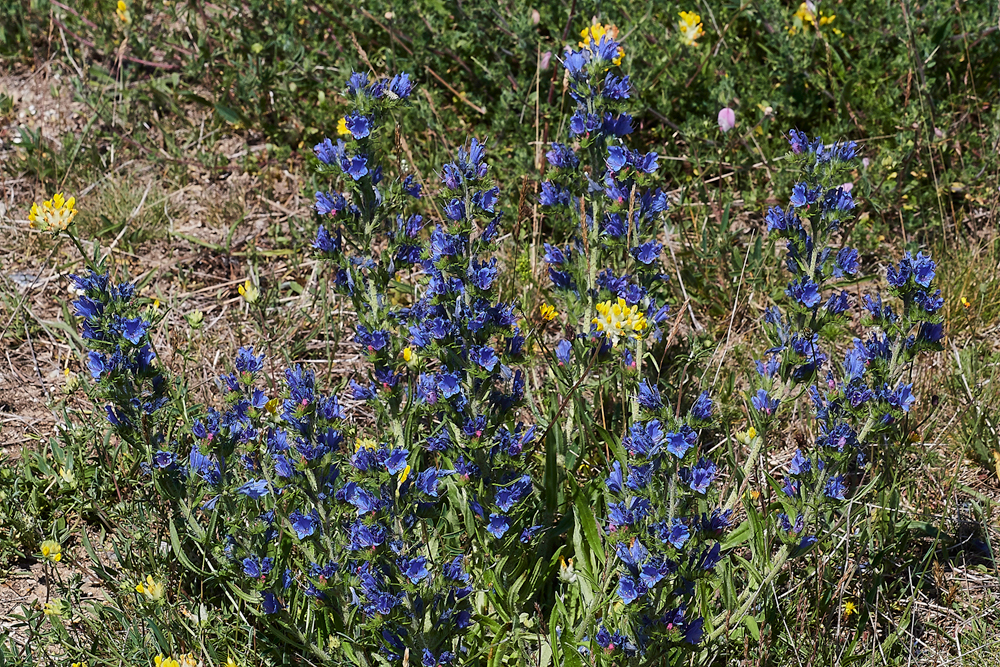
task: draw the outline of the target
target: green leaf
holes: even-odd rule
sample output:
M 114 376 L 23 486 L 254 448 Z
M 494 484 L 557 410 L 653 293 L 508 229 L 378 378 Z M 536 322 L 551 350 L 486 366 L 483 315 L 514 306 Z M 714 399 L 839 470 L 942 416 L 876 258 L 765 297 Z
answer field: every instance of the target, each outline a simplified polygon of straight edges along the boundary
M 579 520 L 588 544 L 594 553 L 598 556 L 599 560 L 603 563 L 606 557 L 601 540 L 598 525 L 591 506 L 581 490 L 575 494 L 575 501 L 576 513 Z

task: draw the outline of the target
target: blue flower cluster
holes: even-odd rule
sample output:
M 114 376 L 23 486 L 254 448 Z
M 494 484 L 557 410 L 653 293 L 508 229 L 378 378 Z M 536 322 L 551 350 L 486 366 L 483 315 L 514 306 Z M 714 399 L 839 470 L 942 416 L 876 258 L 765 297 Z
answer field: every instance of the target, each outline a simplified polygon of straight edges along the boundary
M 830 185 L 841 180 L 858 151 L 853 142 L 825 146 L 819 138 L 809 142 L 805 134 L 791 130 L 791 149 L 807 178 L 794 186 L 788 209 L 770 208 L 766 217 L 769 232 L 787 242 L 786 268 L 794 275 L 786 291 L 793 307 L 787 318 L 775 306 L 767 311 L 764 321 L 773 344 L 756 363 L 759 386 L 751 397 L 755 424 L 764 432 L 778 416 L 779 406 L 795 384 L 806 384 L 819 431 L 813 451 L 796 451 L 785 476 L 783 510 L 777 517 L 783 535 L 802 550 L 816 541 L 807 526 L 817 518 L 820 504 L 846 500 L 858 485 L 872 456 L 885 456 L 906 434 L 900 425 L 916 400 L 904 376 L 905 365 L 923 350 L 939 349 L 942 329 L 938 312 L 942 304 L 939 290 L 933 290 L 936 264 L 924 254 L 906 255 L 898 265 L 890 265 L 885 272 L 891 295 L 903 302 L 898 314 L 880 294 L 863 296 L 863 322 L 871 327 L 866 335 L 855 339 L 839 367 L 830 367 L 821 334 L 831 321 L 846 322 L 852 306 L 850 296 L 837 284 L 860 275 L 858 251 L 845 247 L 838 250 L 828 245 L 841 224 L 856 208 L 849 187 Z
M 93 379 L 100 387 L 100 396 L 109 403 L 104 406 L 106 417 L 120 437 L 134 444 L 146 444 L 163 439 L 149 418 L 168 402 L 169 383 L 154 363 L 155 356 L 148 338 L 152 325 L 152 309 L 140 307 L 135 298 L 135 286 L 127 282 L 112 284 L 107 272 L 99 273 L 90 268 L 86 275 L 71 275 L 75 288 L 80 294 L 73 304 L 75 314 L 82 317 L 81 334 L 90 349 L 87 358 L 87 366 Z
M 318 604 L 335 623 L 344 624 L 350 610 L 360 615 L 358 626 L 348 635 L 359 647 L 380 647 L 384 658 L 397 661 L 409 647 L 431 653 L 441 665 L 455 659 L 451 639 L 472 625 L 471 586 L 462 555 L 444 561 L 424 542 L 443 497 L 442 481 L 455 472 L 430 465 L 419 471 L 414 453 L 393 443 L 365 437 L 348 419 L 339 396 L 317 392 L 314 373 L 299 366 L 287 369 L 280 392 L 271 398 L 258 386 L 264 359 L 250 348 L 239 349 L 233 373 L 221 376 L 226 408 L 195 421 L 192 430 L 195 440 L 186 464 L 191 500 L 226 529 L 219 560 L 235 578 L 234 585 L 257 594 L 263 612 L 296 627 L 304 610 Z M 415 635 L 407 628 L 427 615 L 432 626 Z
M 322 164 L 332 164 L 349 188 L 349 194 L 317 194 L 317 212 L 325 218 L 313 246 L 330 261 L 334 281 L 352 301 L 359 316 L 354 339 L 371 365 L 366 377 L 349 381 L 350 397 L 368 403 L 382 437 L 376 447 L 360 446 L 350 459 L 349 481 L 333 493 L 357 509 L 358 517 L 347 530 L 349 551 L 371 553 L 361 586 L 361 608 L 377 603 L 380 623 L 377 637 L 387 659 L 398 659 L 405 651 L 424 651 L 423 660 L 445 664 L 462 650 L 460 638 L 471 624 L 468 603 L 471 581 L 460 556 L 439 576 L 432 567 L 441 557 L 417 537 L 440 529 L 438 516 L 462 516 L 469 535 L 435 539 L 436 548 L 468 553 L 470 539 L 508 553 L 529 547 L 541 527 L 533 524 L 536 493 L 526 463 L 536 430 L 519 418 L 526 385 L 522 363 L 525 340 L 513 304 L 499 301 L 499 265 L 491 254 L 501 226 L 500 191 L 492 178 L 484 144 L 472 137 L 440 171 L 443 219 L 432 225 L 406 209 L 422 197 L 421 187 L 411 175 L 393 184 L 384 183 L 376 142 L 386 110 L 406 95 L 375 97 L 357 73 L 347 85 L 356 107 L 344 121 L 357 145 L 322 143 L 315 149 Z M 413 596 L 414 587 L 425 587 L 431 582 L 454 582 L 431 606 L 425 593 Z M 418 500 L 416 513 L 408 518 L 394 509 L 407 492 Z M 400 590 L 391 586 L 390 567 L 375 562 L 393 560 L 407 579 Z M 403 299 L 397 289 L 402 272 L 422 279 Z M 406 625 L 424 627 L 417 619 L 433 612 L 432 631 L 406 634 Z M 369 173 L 355 178 L 351 170 L 360 154 Z M 364 136 L 354 131 L 359 116 L 365 117 Z M 387 490 L 385 475 L 397 480 L 393 496 Z M 327 229 L 329 219 L 341 226 Z M 311 522 L 304 510 L 300 522 Z
M 697 455 L 699 430 L 711 424 L 713 407 L 707 392 L 701 394 L 688 411 L 686 419 L 674 419 L 675 412 L 653 384 L 643 380 L 635 397 L 640 407 L 640 417 L 630 427 L 621 445 L 628 459 L 613 461 L 605 484 L 614 501 L 608 503 L 608 546 L 616 555 L 620 567 L 616 594 L 625 606 L 617 622 L 619 629 L 610 634 L 603 624 L 594 639 L 606 652 L 623 651 L 626 655 L 643 654 L 656 648 L 682 642 L 695 645 L 701 640 L 704 621 L 694 600 L 694 581 L 710 574 L 723 557 L 718 539 L 730 525 L 733 511 L 709 510 L 709 491 L 718 473 L 718 466 L 706 457 Z
M 549 179 L 542 182 L 539 202 L 554 220 L 564 220 L 570 241 L 564 246 L 545 244 L 545 257 L 551 284 L 565 304 L 570 321 L 584 335 L 598 332 L 591 320 L 597 302 L 621 299 L 644 315 L 650 335 L 657 339 L 669 309 L 665 303 L 666 275 L 662 274 L 660 260 L 662 245 L 657 239 L 659 220 L 668 207 L 667 194 L 651 185 L 658 165 L 656 152 L 642 153 L 626 148 L 621 139 L 632 132 L 631 116 L 622 109 L 633 93 L 629 77 L 610 72 L 622 46 L 605 32 L 596 43 L 592 37 L 581 50 L 566 49 L 563 60 L 576 110 L 568 125 L 571 144 L 553 142 L 545 158 L 554 169 Z M 612 347 L 606 337 L 602 337 L 602 346 Z

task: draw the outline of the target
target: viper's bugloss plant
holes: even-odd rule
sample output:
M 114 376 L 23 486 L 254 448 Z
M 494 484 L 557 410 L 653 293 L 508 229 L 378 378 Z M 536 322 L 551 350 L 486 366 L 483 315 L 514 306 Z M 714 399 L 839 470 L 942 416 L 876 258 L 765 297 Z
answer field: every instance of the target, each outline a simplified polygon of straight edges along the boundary
M 499 296 L 507 256 L 496 251 L 505 223 L 500 190 L 482 139 L 468 137 L 430 183 L 394 168 L 386 156 L 414 89 L 408 74 L 384 78 L 354 71 L 344 89 L 350 107 L 336 125 L 336 135 L 313 146 L 316 172 L 329 187 L 315 193 L 317 277 L 354 306 L 353 339 L 364 361 L 343 386 L 323 389 L 310 369 L 294 364 L 275 379 L 265 374 L 266 339 L 237 349 L 212 408 L 172 400 L 184 383 L 160 366 L 151 338 L 158 313 L 97 265 L 74 279 L 94 398 L 117 437 L 133 449 L 167 512 L 172 556 L 222 604 L 235 601 L 256 626 L 327 664 L 500 664 L 496 646 L 521 658 L 571 653 L 593 664 L 653 664 L 692 655 L 741 620 L 788 560 L 834 533 L 845 506 L 892 476 L 915 399 L 906 371 L 921 352 L 941 348 L 941 298 L 930 257 L 908 254 L 886 270 L 887 289 L 856 302 L 846 288 L 863 280 L 859 253 L 836 244 L 856 205 L 845 175 L 859 148 L 852 142 L 828 145 L 791 131 L 792 154 L 803 175 L 785 207 L 767 211 L 768 231 L 787 246 L 785 307 L 768 309 L 763 328 L 769 338 L 744 399 L 753 427 L 736 441 L 751 447 L 746 469 L 725 469 L 735 456 L 721 452 L 734 410 L 687 380 L 674 382 L 651 351 L 662 337 L 670 293 L 662 261 L 667 197 L 658 181 L 658 155 L 629 149 L 631 80 L 617 70 L 626 52 L 613 26 L 593 25 L 561 57 L 574 107 L 565 141 L 550 144 L 539 200 L 555 234 L 544 245 L 549 289 L 534 321 Z M 795 404 L 808 400 L 817 436 L 794 455 L 764 513 L 741 522 L 740 486 L 762 448 L 774 442 Z M 718 578 L 739 571 L 731 552 L 752 537 L 769 549 L 765 536 L 779 535 L 778 555 L 746 582 Z M 167 606 L 167 581 L 143 571 L 132 595 L 150 609 Z M 250 279 L 238 291 L 249 305 L 262 297 Z M 862 330 L 850 345 L 838 345 L 838 334 L 857 325 Z M 699 17 L 686 14 L 687 39 L 693 46 Z M 60 234 L 73 222 L 65 210 L 53 225 Z M 255 310 L 265 331 L 266 307 Z
M 787 242 L 786 269 L 793 275 L 785 292 L 789 304 L 785 313 L 773 306 L 765 315 L 765 327 L 772 344 L 756 362 L 758 380 L 750 398 L 752 420 L 765 439 L 786 415 L 785 409 L 806 393 L 819 431 L 811 448 L 796 451 L 782 480 L 781 511 L 777 516 L 779 532 L 802 552 L 830 525 L 835 507 L 890 479 L 908 433 L 907 416 L 916 400 L 906 373 L 920 352 L 939 349 L 942 335 L 940 290 L 934 289 L 935 263 L 921 252 L 886 267 L 887 293 L 866 294 L 858 304 L 844 288 L 859 281 L 860 268 L 858 250 L 833 247 L 844 222 L 852 217 L 855 206 L 850 183 L 844 181 L 859 148 L 852 142 L 824 145 L 818 137 L 810 141 L 802 131 L 790 130 L 791 153 L 805 178 L 794 187 L 787 208 L 772 207 L 765 216 L 770 234 Z M 837 350 L 837 334 L 852 325 L 852 315 L 863 329 L 846 350 Z M 838 363 L 831 360 L 836 355 L 844 360 Z

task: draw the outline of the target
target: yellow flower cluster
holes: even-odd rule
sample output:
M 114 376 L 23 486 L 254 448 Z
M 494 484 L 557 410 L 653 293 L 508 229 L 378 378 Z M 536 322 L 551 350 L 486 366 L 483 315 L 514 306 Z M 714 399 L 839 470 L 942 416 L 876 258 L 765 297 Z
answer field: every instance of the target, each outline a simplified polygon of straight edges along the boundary
M 161 653 L 154 657 L 154 663 L 155 667 L 198 667 L 198 660 L 191 654 L 179 654 L 176 659 L 168 655 L 164 657 Z
M 238 291 L 240 295 L 247 303 L 252 304 L 258 300 L 259 296 L 259 290 L 252 282 L 249 278 L 246 281 L 238 286 Z
M 356 440 L 356 451 L 359 451 L 363 448 L 367 449 L 374 450 L 378 449 L 378 443 L 374 439 L 366 437 L 361 437 Z
M 786 27 L 790 35 L 794 35 L 801 31 L 803 33 L 808 31 L 810 27 L 815 27 L 819 32 L 823 26 L 828 25 L 833 22 L 836 17 L 835 15 L 826 15 L 821 11 L 817 11 L 815 4 L 811 2 L 802 2 L 793 16 L 793 25 Z M 836 35 L 840 36 L 842 33 L 838 28 L 831 28 Z
M 545 321 L 551 321 L 557 318 L 559 314 L 554 307 L 548 304 L 542 304 L 539 309 L 541 318 Z
M 136 592 L 146 597 L 148 601 L 156 602 L 164 598 L 165 588 L 162 582 L 155 581 L 151 575 L 147 575 L 145 582 L 141 582 L 135 586 Z
M 346 124 L 346 117 L 341 117 L 337 123 L 337 135 L 343 136 L 350 135 L 351 133 Z
M 118 17 L 121 22 L 127 25 L 131 24 L 132 20 L 131 16 L 126 4 L 123 0 L 118 0 L 117 5 L 116 13 Z
M 44 201 L 40 207 L 37 203 L 33 203 L 28 216 L 30 226 L 45 232 L 57 233 L 66 230 L 73 221 L 77 213 L 75 206 L 75 197 L 70 197 L 67 201 L 61 193 L 57 193 L 50 200 Z
M 599 43 L 602 37 L 606 35 L 611 39 L 616 40 L 618 36 L 619 30 L 614 24 L 595 24 L 591 26 L 583 29 L 580 34 L 582 39 L 577 46 L 591 50 L 591 42 L 595 46 Z M 620 65 L 624 54 L 624 49 L 619 47 L 617 57 L 612 61 L 615 66 Z
M 596 309 L 599 315 L 591 320 L 596 326 L 598 332 L 602 332 L 611 339 L 612 345 L 616 347 L 621 337 L 639 339 L 647 327 L 647 320 L 636 305 L 630 307 L 623 298 L 618 298 L 617 303 L 611 300 L 597 304 Z
M 52 540 L 47 540 L 41 543 L 40 549 L 42 556 L 47 560 L 53 562 L 59 562 L 61 559 L 61 548 L 60 544 Z
M 688 46 L 695 46 L 697 39 L 705 34 L 701 21 L 701 17 L 697 13 L 681 11 L 679 15 L 681 20 L 678 23 L 678 29 L 682 43 Z
M 63 600 L 57 600 L 45 603 L 43 609 L 43 614 L 46 616 L 61 616 L 65 608 Z

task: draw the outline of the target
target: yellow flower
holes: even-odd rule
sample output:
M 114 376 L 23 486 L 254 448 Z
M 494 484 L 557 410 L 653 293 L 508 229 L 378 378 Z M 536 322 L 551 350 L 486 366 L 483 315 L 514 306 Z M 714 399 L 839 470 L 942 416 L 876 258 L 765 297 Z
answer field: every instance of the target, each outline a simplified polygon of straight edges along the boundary
M 679 15 L 681 20 L 677 23 L 682 43 L 688 46 L 692 46 L 696 45 L 696 40 L 705 34 L 703 28 L 700 15 L 693 12 L 685 12 L 681 11 Z
M 410 474 L 411 470 L 411 466 L 407 465 L 404 469 L 400 475 L 398 480 L 398 484 L 401 485 L 407 480 Z
M 52 540 L 47 540 L 42 543 L 40 548 L 43 558 L 52 562 L 59 562 L 61 559 L 61 548 L 60 544 Z
M 33 202 L 28 218 L 31 227 L 46 232 L 56 233 L 66 230 L 73 221 L 77 213 L 75 206 L 75 197 L 70 197 L 67 201 L 61 193 L 57 193 L 49 200 L 43 202 L 41 206 Z
M 53 600 L 53 601 L 46 603 L 43 608 L 43 612 L 45 616 L 61 616 L 65 608 L 62 600 Z
M 852 615 L 856 614 L 858 610 L 856 605 L 851 601 L 849 600 L 844 602 L 843 607 L 843 615 L 845 619 L 849 619 Z
M 356 452 L 363 448 L 367 449 L 374 450 L 378 449 L 378 443 L 372 438 L 363 437 L 356 440 Z
M 194 654 L 182 654 L 177 657 L 177 663 L 179 667 L 198 667 L 198 660 L 192 655 Z
M 754 427 L 751 425 L 747 431 L 737 432 L 735 436 L 738 443 L 749 446 L 758 435 Z
M 158 654 L 154 659 L 154 663 L 156 667 L 180 667 L 180 663 L 174 659 L 169 656 L 163 656 L 162 654 Z
M 238 663 L 235 660 L 232 655 L 229 655 L 224 667 L 238 667 Z
M 642 334 L 647 327 L 646 317 L 639 311 L 638 305 L 628 306 L 624 299 L 618 298 L 617 303 L 611 300 L 597 304 L 596 309 L 599 315 L 591 320 L 596 326 L 598 332 L 602 332 L 611 339 L 613 347 L 617 345 L 621 337 L 640 339 Z
M 408 364 L 415 359 L 415 354 L 411 347 L 405 347 L 402 351 L 402 356 L 404 361 Z
M 591 51 L 591 42 L 595 47 L 599 44 L 602 37 L 607 35 L 609 39 L 616 40 L 619 32 L 617 26 L 610 24 L 603 25 L 599 24 L 595 24 L 591 26 L 583 29 L 580 34 L 582 39 L 577 45 Z M 620 65 L 624 54 L 624 49 L 619 46 L 617 57 L 612 61 L 615 66 Z
M 543 320 L 547 321 L 551 321 L 557 318 L 559 314 L 554 307 L 548 304 L 544 304 L 539 307 L 540 314 Z
M 791 36 L 800 31 L 805 32 L 811 27 L 815 27 L 818 32 L 820 28 L 833 22 L 836 17 L 835 15 L 824 15 L 822 11 L 817 12 L 814 2 L 802 2 L 793 16 L 793 25 L 786 28 Z M 832 28 L 833 32 L 839 36 L 843 33 L 838 29 Z
M 123 0 L 118 0 L 116 13 L 118 17 L 121 21 L 127 25 L 130 25 L 132 21 L 129 11 L 126 4 Z
M 88 667 L 88 664 L 85 662 L 75 662 L 71 664 L 71 667 Z
M 165 588 L 162 582 L 155 581 L 151 575 L 147 575 L 145 583 L 141 582 L 135 586 L 136 592 L 146 597 L 148 601 L 157 602 L 164 598 Z
M 346 117 L 343 117 L 338 120 L 337 125 L 337 135 L 343 136 L 350 135 L 351 133 L 346 124 Z
M 239 285 L 238 290 L 239 293 L 247 303 L 253 304 L 259 299 L 259 291 L 257 287 L 253 285 L 249 277 L 243 284 Z
M 970 308 L 972 304 L 964 297 L 965 296 L 961 297 L 961 303 L 966 309 Z

